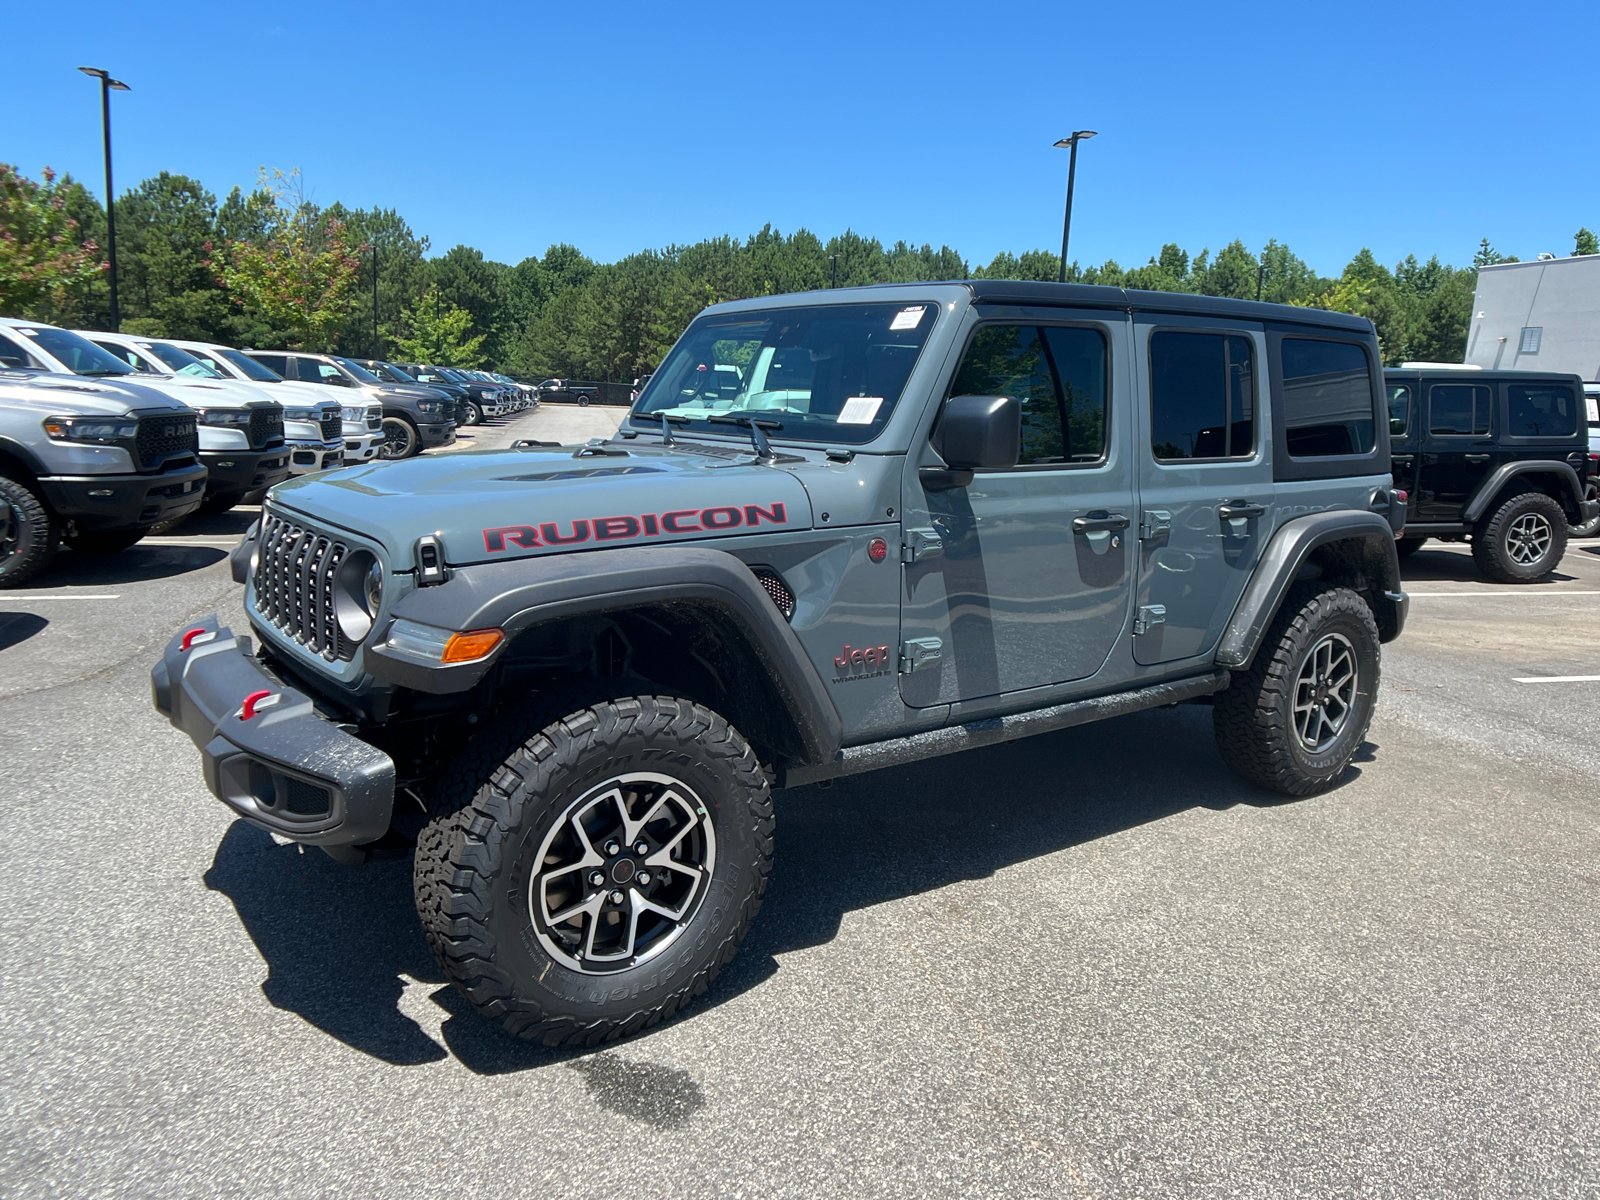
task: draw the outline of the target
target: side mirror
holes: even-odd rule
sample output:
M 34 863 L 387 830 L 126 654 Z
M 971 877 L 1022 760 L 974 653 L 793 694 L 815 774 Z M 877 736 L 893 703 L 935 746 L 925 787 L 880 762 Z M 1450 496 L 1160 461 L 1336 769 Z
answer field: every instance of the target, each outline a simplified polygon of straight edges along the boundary
M 974 469 L 1016 466 L 1020 448 L 1020 403 L 1014 397 L 962 395 L 947 401 L 932 440 L 933 447 L 948 464 L 950 470 L 924 469 L 925 484 L 959 487 L 969 483 Z

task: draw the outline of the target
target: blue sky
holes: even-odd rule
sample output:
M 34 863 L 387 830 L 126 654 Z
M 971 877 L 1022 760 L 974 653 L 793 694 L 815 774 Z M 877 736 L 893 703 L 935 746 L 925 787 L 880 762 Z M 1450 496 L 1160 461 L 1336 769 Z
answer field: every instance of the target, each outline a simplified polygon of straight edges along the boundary
M 98 90 L 75 67 L 103 65 L 135 88 L 113 97 L 118 190 L 162 169 L 195 175 L 220 196 L 264 165 L 301 168 L 314 199 L 397 208 L 438 253 L 461 241 L 509 263 L 564 240 L 605 261 L 645 247 L 775 227 L 951 245 L 977 266 L 999 251 L 1058 246 L 1067 157 L 1050 143 L 1076 127 L 1100 131 L 1080 152 L 1072 257 L 1137 265 L 1170 239 L 1190 250 L 1278 237 L 1323 273 L 1333 273 L 1364 244 L 1390 264 L 1408 252 L 1464 264 L 1485 235 L 1505 254 L 1569 253 L 1579 224 L 1600 228 L 1600 132 L 1592 77 L 1600 4 L 1069 4 L 570 4 L 526 3 L 201 5 L 123 1 L 12 9 L 0 90 L 0 157 L 34 176 L 46 163 L 102 189 Z

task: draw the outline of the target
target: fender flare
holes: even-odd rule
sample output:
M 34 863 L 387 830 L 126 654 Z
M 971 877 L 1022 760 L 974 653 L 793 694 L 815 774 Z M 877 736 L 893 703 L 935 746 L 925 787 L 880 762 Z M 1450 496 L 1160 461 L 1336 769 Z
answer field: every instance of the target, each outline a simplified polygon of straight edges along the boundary
M 1393 640 L 1402 631 L 1410 599 L 1402 591 L 1394 534 L 1387 519 L 1380 514 L 1357 510 L 1334 510 L 1293 518 L 1278 529 L 1264 551 L 1217 647 L 1216 662 L 1233 670 L 1248 670 L 1288 591 L 1314 551 L 1333 542 L 1356 542 L 1364 567 L 1372 576 L 1370 590 L 1381 593 L 1381 605 L 1388 610 L 1375 613 L 1384 642 Z
M 671 604 L 698 603 L 713 607 L 748 644 L 763 672 L 772 680 L 795 727 L 808 762 L 829 762 L 841 746 L 844 726 L 825 685 L 795 633 L 747 565 L 726 551 L 690 546 L 620 548 L 528 558 L 454 568 L 447 583 L 411 591 L 397 602 L 391 616 L 458 631 L 499 627 L 506 632 L 506 646 L 522 631 L 553 620 Z M 487 674 L 499 654 L 477 663 L 428 669 L 387 652 L 379 639 L 365 649 L 365 668 L 375 677 L 428 693 L 445 694 L 469 691 Z
M 47 476 L 52 473 L 30 448 L 8 437 L 0 437 L 0 453 L 18 461 L 36 477 Z
M 1487 476 L 1463 511 L 1463 520 L 1470 525 L 1482 517 L 1489 504 L 1508 481 L 1518 475 L 1533 473 L 1552 473 L 1561 478 L 1573 501 L 1573 511 L 1580 512 L 1584 496 L 1584 488 L 1574 468 L 1568 463 L 1557 460 L 1519 460 L 1502 464 Z

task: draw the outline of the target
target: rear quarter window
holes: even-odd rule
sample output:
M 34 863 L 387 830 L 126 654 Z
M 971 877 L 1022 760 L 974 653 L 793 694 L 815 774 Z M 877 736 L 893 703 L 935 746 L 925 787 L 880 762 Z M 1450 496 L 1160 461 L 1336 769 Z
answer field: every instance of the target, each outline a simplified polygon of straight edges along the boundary
M 1297 459 L 1367 454 L 1374 450 L 1376 406 L 1369 361 L 1364 347 L 1353 343 L 1285 337 L 1281 346 L 1284 422 L 1288 452 Z
M 1513 384 L 1508 389 L 1508 435 L 1512 437 L 1545 438 L 1574 436 L 1578 429 L 1578 413 L 1576 397 L 1571 386 L 1547 384 L 1533 385 Z

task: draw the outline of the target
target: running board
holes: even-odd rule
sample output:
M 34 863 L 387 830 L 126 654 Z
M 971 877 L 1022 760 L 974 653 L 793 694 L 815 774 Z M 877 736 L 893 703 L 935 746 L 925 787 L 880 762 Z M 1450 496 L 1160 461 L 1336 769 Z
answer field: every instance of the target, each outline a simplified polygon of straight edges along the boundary
M 780 778 L 779 787 L 795 787 L 1000 743 L 1194 699 L 1226 689 L 1232 679 L 1229 670 L 1217 670 L 1204 675 L 1010 715 L 979 720 L 904 737 L 844 748 L 829 763 L 795 765 L 785 769 Z

